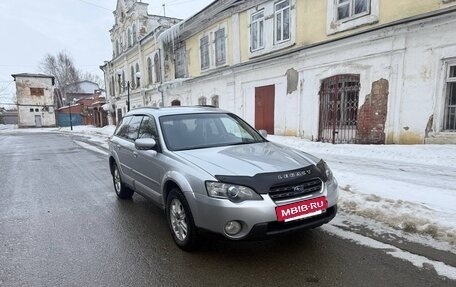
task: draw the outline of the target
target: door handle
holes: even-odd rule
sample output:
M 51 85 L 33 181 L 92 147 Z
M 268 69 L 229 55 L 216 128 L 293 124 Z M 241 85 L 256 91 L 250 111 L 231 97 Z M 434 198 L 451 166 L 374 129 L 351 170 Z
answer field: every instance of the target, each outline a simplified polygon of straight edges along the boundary
M 136 159 L 138 157 L 138 153 L 137 152 L 133 152 L 133 155 Z

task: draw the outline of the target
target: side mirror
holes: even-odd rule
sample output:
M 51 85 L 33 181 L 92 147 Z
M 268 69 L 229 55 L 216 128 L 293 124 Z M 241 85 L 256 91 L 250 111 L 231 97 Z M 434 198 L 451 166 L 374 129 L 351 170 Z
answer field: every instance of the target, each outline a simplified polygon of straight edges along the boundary
M 135 145 L 136 149 L 141 150 L 153 150 L 156 145 L 156 141 L 152 138 L 141 138 L 135 140 Z
M 265 138 L 267 138 L 267 131 L 263 129 L 259 130 L 260 135 L 264 137 Z

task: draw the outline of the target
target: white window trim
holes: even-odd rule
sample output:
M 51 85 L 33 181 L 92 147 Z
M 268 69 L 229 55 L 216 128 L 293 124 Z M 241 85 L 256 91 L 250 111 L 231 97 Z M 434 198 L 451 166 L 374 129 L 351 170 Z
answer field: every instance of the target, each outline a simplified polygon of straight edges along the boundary
M 348 18 L 340 20 L 337 20 L 338 15 L 337 12 L 337 0 L 327 0 L 327 35 L 330 35 L 341 32 L 359 27 L 359 26 L 376 23 L 379 21 L 379 4 L 380 0 L 370 0 L 370 12 L 361 14 Z
M 248 45 L 249 45 L 248 54 L 249 58 L 253 58 L 277 51 L 291 46 L 295 44 L 296 40 L 296 0 L 290 0 L 289 4 L 290 10 L 290 24 L 290 39 L 286 40 L 282 42 L 275 42 L 275 4 L 279 1 L 270 1 L 257 6 L 248 10 Z M 251 26 L 250 26 L 252 15 L 259 12 L 260 10 L 264 10 L 264 34 L 263 41 L 264 48 L 252 51 L 251 49 L 252 43 L 251 44 L 250 30 Z

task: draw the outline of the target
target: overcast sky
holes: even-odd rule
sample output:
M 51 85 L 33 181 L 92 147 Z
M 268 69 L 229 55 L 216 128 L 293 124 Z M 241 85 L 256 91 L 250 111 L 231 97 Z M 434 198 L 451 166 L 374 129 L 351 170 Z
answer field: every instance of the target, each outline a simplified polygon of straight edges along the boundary
M 71 55 L 77 68 L 84 71 L 103 75 L 99 67 L 106 60 L 111 60 L 112 51 L 109 34 L 109 29 L 114 25 L 114 18 L 112 13 L 115 9 L 117 0 L 0 0 L 0 104 L 5 101 L 5 94 L 12 94 L 14 86 L 11 74 L 18 73 L 35 73 L 40 72 L 38 67 L 44 56 L 48 53 L 55 54 L 63 50 Z M 165 4 L 166 16 L 185 19 L 210 4 L 214 0 L 142 0 L 149 4 L 149 14 L 163 15 L 163 8 L 161 4 Z M 1 91 L 8 87 L 7 91 Z

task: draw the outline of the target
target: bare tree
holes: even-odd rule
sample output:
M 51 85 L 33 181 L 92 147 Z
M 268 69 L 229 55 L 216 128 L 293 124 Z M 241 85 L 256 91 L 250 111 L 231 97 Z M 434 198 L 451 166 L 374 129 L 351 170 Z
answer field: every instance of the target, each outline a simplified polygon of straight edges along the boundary
M 49 54 L 46 55 L 40 65 L 41 71 L 47 74 L 55 77 L 56 87 L 60 89 L 65 94 L 65 87 L 69 84 L 74 83 L 80 81 L 80 72 L 76 68 L 71 57 L 64 51 L 60 51 L 56 56 Z

